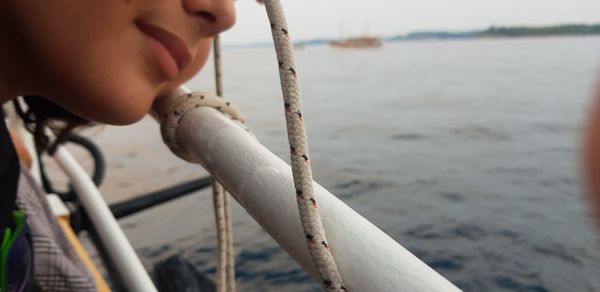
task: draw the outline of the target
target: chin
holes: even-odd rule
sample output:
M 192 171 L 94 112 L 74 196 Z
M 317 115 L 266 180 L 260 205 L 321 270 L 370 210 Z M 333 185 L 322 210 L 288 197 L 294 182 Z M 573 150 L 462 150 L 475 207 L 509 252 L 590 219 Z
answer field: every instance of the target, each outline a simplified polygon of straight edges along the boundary
M 135 123 L 139 121 L 149 113 L 155 94 L 145 94 L 139 93 L 128 97 L 127 95 L 121 95 L 122 99 L 118 101 L 120 102 L 107 104 L 102 106 L 103 110 L 90 113 L 95 121 L 106 124 L 115 125 L 127 125 Z
M 111 112 L 109 117 L 105 116 L 97 119 L 100 123 L 112 125 L 127 125 L 135 123 L 139 121 L 147 115 L 150 109 L 150 105 L 140 110 L 134 111 L 130 110 L 126 111 L 122 111 Z
M 80 84 L 80 88 L 75 88 L 71 87 L 69 91 L 52 95 L 60 98 L 51 98 L 52 101 L 62 106 L 69 111 L 83 118 L 93 122 L 112 125 L 126 125 L 134 123 L 142 119 L 149 111 L 157 93 L 157 89 L 144 82 L 129 82 L 126 84 L 103 84 L 103 86 L 91 86 L 87 87 Z M 74 96 L 78 98 L 68 98 Z

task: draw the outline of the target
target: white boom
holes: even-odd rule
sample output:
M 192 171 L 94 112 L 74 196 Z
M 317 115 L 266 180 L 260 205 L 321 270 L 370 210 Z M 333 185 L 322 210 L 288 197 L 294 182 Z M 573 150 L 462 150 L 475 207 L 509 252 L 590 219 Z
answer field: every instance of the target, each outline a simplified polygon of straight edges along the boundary
M 267 149 L 238 125 L 213 108 L 201 107 L 190 111 L 182 118 L 175 133 L 177 143 L 182 151 L 179 155 L 203 166 L 220 181 L 235 198 L 278 243 L 287 252 L 315 279 L 317 274 L 308 252 L 300 223 L 290 167 L 282 160 Z M 327 236 L 331 246 L 336 247 L 332 251 L 349 291 L 459 291 L 459 289 L 416 257 L 390 237 L 321 186 L 315 183 L 315 196 L 319 206 Z M 157 113 L 165 113 L 187 91 L 183 89 L 156 102 L 154 109 Z

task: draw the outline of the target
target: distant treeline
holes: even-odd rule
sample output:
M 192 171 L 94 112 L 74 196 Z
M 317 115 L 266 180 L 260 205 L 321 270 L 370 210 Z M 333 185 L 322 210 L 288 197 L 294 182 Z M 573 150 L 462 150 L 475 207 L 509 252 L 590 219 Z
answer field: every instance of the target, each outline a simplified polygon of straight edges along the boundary
M 385 38 L 389 41 L 416 40 L 439 39 L 470 39 L 486 37 L 515 37 L 538 36 L 550 36 L 573 35 L 593 35 L 600 34 L 600 24 L 589 25 L 581 24 L 567 24 L 563 25 L 542 26 L 534 27 L 519 26 L 511 27 L 499 27 L 493 26 L 485 30 L 478 30 L 457 32 L 439 31 L 427 31 L 413 32 L 405 35 L 401 35 Z
M 590 25 L 582 24 L 565 24 L 563 25 L 537 26 L 526 27 L 528 26 L 500 27 L 492 26 L 485 30 L 455 31 L 417 31 L 406 34 L 386 37 L 382 37 L 382 40 L 391 42 L 396 41 L 442 40 L 463 39 L 473 39 L 491 37 L 507 37 L 550 36 L 581 35 L 600 35 L 600 24 L 594 24 Z M 300 41 L 295 44 L 308 46 L 319 45 L 328 45 L 329 43 L 339 39 L 323 38 Z M 245 44 L 234 46 L 229 45 L 228 47 L 271 47 L 273 43 L 265 42 L 266 43 Z
M 538 27 L 495 27 L 493 26 L 479 34 L 478 37 L 509 37 L 532 36 L 543 36 L 566 35 L 589 35 L 600 34 L 600 24 L 591 25 L 573 24 L 561 25 Z

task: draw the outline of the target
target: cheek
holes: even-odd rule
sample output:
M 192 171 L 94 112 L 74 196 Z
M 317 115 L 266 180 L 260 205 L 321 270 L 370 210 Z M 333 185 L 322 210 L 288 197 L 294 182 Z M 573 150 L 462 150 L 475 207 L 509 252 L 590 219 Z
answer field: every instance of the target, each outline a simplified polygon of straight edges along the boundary
M 45 1 L 10 1 L 6 3 L 20 4 L 9 11 L 19 15 L 12 17 L 22 21 L 10 24 L 18 28 L 19 43 L 26 49 L 19 57 L 27 65 L 23 68 L 36 68 L 27 75 L 31 84 L 28 94 L 44 96 L 79 116 L 99 123 L 118 124 L 129 124 L 142 118 L 148 111 L 156 97 L 169 92 L 194 76 L 205 64 L 209 54 L 211 39 L 202 40 L 197 45 L 193 62 L 174 81 L 165 83 L 153 64 L 154 60 L 148 53 L 143 37 L 133 22 L 138 11 L 125 3 L 130 1 L 79 1 L 67 0 Z M 0 25 L 5 23 L 3 18 L 5 14 L 0 10 Z M 7 7 L 0 5 L 0 9 Z
M 77 115 L 96 122 L 114 124 L 126 124 L 141 119 L 149 108 L 161 85 L 157 81 L 152 67 L 146 57 L 143 37 L 134 24 L 134 11 L 130 9 L 121 1 L 85 1 L 57 0 L 55 1 L 8 1 L 23 4 L 13 10 L 20 22 L 12 24 L 20 29 L 15 31 L 15 38 L 25 49 L 16 58 L 28 68 L 33 68 L 29 77 L 29 87 L 26 93 L 44 96 Z
M 212 44 L 212 39 L 204 39 L 200 41 L 193 61 L 188 68 L 187 68 L 173 81 L 166 84 L 159 92 L 158 96 L 162 96 L 166 95 L 193 77 L 206 65 Z
M 148 111 L 159 88 L 158 84 L 153 81 L 152 72 L 138 50 L 136 44 L 134 36 L 119 41 L 103 43 L 95 42 L 92 46 L 86 47 L 79 51 L 79 62 L 64 61 L 61 67 L 59 63 L 51 67 L 55 76 L 59 76 L 52 85 L 48 85 L 48 97 L 75 113 L 87 119 L 102 123 L 113 124 L 129 124 L 141 119 Z

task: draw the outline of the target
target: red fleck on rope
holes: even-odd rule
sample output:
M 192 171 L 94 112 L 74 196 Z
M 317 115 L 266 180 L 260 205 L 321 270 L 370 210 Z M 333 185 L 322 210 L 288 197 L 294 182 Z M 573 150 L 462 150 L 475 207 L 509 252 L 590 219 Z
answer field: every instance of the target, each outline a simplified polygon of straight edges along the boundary
M 321 218 L 319 214 L 317 201 L 313 196 L 313 181 L 306 138 L 306 133 L 303 122 L 297 71 L 295 67 L 293 47 L 289 34 L 288 28 L 280 1 L 276 0 L 265 0 L 264 2 L 269 19 L 278 61 L 278 65 L 283 95 L 288 137 L 290 148 L 292 169 L 297 202 L 300 214 L 301 222 L 310 254 L 321 279 L 321 285 L 328 291 L 346 291 L 338 268 L 331 253 L 331 247 L 327 241 Z
M 321 218 L 319 214 L 317 201 L 313 196 L 313 181 L 309 158 L 306 134 L 303 122 L 297 71 L 295 67 L 293 48 L 284 14 L 279 0 L 264 0 L 269 19 L 276 51 L 283 96 L 293 176 L 297 202 L 302 226 L 309 251 L 320 277 L 322 287 L 329 291 L 346 291 L 341 275 L 331 253 L 331 247 L 327 241 Z M 217 272 L 217 286 L 219 292 L 235 292 L 234 262 L 229 201 L 228 195 L 224 189 L 217 181 L 213 179 L 213 196 L 219 244 L 219 262 Z M 222 90 L 219 37 L 215 36 L 214 43 L 215 77 L 218 96 L 222 96 Z

